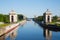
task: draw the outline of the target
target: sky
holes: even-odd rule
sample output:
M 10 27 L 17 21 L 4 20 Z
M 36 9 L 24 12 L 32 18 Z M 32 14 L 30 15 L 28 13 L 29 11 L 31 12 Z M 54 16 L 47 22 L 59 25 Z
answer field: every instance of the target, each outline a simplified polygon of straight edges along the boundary
M 52 15 L 56 15 L 60 16 L 60 0 L 0 0 L 0 15 L 1 13 L 4 14 L 9 14 L 10 11 L 13 10 L 18 14 L 23 14 L 25 16 L 31 18 L 29 17 L 34 17 L 34 15 L 39 16 L 43 15 L 43 14 L 48 8 L 52 13 Z

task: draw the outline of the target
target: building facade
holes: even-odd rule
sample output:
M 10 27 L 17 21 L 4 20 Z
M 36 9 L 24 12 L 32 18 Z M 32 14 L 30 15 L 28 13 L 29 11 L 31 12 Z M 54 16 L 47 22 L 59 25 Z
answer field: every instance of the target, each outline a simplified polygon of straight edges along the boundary
M 52 22 L 52 16 L 51 12 L 47 9 L 46 13 L 45 11 L 43 15 L 44 19 L 43 17 L 44 20 L 44 23 L 48 23 Z
M 19 21 L 18 20 L 16 12 L 13 10 L 12 9 L 10 13 L 9 14 L 11 24 L 12 23 Z

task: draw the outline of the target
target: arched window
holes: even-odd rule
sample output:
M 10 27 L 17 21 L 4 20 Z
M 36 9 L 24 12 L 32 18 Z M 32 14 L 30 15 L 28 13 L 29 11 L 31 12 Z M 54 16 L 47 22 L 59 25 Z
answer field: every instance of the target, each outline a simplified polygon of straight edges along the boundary
M 11 20 L 13 23 L 13 16 L 11 16 Z
M 48 16 L 48 22 L 50 22 L 50 16 Z

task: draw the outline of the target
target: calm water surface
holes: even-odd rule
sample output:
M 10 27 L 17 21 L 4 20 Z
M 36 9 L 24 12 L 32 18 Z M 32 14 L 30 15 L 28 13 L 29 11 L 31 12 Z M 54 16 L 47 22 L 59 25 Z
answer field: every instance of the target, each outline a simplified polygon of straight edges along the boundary
M 5 40 L 60 40 L 60 32 L 49 31 L 48 29 L 44 29 L 36 23 L 32 21 L 27 21 L 24 25 L 20 26 L 19 27 L 15 33 L 15 35 L 10 36 L 12 37 L 8 36 Z

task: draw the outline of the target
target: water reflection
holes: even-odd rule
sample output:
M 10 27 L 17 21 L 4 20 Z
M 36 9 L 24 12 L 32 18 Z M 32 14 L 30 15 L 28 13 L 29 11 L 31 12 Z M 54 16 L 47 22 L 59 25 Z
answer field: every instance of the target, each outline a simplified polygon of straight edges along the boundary
M 17 32 L 15 31 L 11 33 L 10 36 L 10 40 L 15 40 L 16 36 L 17 36 Z
M 46 40 L 51 40 L 52 36 L 52 31 L 51 31 L 47 29 L 43 29 L 43 34 Z
M 1 35 L 0 40 L 5 40 L 5 35 L 3 36 L 2 37 Z
M 0 40 L 8 40 L 5 38 L 10 38 L 10 40 L 15 40 L 15 39 L 17 35 L 17 29 L 19 28 L 17 28 L 8 33 L 1 36 L 0 35 Z M 4 29 L 1 29 L 0 32 L 3 33 Z
M 60 32 L 55 32 L 50 29 L 44 27 L 44 28 L 36 23 L 32 21 L 28 21 L 26 24 L 19 26 L 19 30 L 18 27 L 17 29 L 13 30 L 13 31 L 7 34 L 0 37 L 0 40 L 56 40 L 60 39 L 60 34 L 59 36 Z M 0 29 L 0 32 L 3 33 L 5 29 Z M 18 29 L 18 32 L 17 31 L 17 30 Z M 18 33 L 18 36 L 17 34 L 17 33 Z M 1 32 L 1 30 L 2 30 L 2 31 Z M 52 36 L 52 34 L 53 34 L 53 35 Z M 57 35 L 56 36 L 56 34 L 57 34 Z
M 35 27 L 37 24 L 35 21 L 34 23 Z

